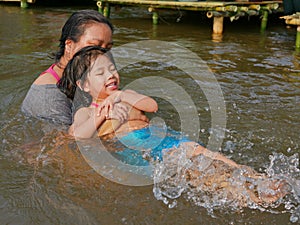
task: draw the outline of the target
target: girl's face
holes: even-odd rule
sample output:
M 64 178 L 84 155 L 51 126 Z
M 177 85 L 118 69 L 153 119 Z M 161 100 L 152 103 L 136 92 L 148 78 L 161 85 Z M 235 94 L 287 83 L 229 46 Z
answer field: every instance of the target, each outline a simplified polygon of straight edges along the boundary
M 84 84 L 84 89 L 87 93 L 88 91 L 92 97 L 94 101 L 102 99 L 104 99 L 119 89 L 119 75 L 114 65 L 108 56 L 104 55 L 99 55 L 96 60 L 92 64 L 90 73 L 88 74 L 86 82 Z
M 112 37 L 112 32 L 110 28 L 107 24 L 94 22 L 94 23 L 89 24 L 85 29 L 84 33 L 80 38 L 78 42 L 74 42 L 71 40 L 67 40 L 66 43 L 66 49 L 69 53 L 69 57 L 72 58 L 75 53 L 84 47 L 89 46 L 98 46 L 104 48 L 111 49 L 113 44 Z

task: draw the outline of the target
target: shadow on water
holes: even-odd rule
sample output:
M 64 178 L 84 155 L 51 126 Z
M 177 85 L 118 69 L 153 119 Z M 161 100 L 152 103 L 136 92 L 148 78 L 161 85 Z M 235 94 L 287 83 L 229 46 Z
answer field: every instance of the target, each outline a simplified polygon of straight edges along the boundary
M 0 224 L 182 224 L 294 224 L 299 222 L 299 140 L 299 55 L 294 53 L 293 47 L 295 34 L 293 30 L 288 30 L 274 25 L 262 36 L 254 23 L 245 31 L 243 23 L 233 27 L 231 23 L 226 24 L 226 31 L 221 42 L 212 42 L 209 26 L 192 22 L 186 22 L 183 16 L 180 23 L 172 22 L 153 27 L 148 15 L 125 8 L 111 18 L 116 27 L 115 38 L 116 45 L 153 38 L 169 42 L 173 41 L 190 49 L 206 61 L 221 85 L 227 108 L 227 126 L 221 152 L 242 164 L 248 165 L 260 172 L 265 172 L 269 177 L 288 180 L 292 192 L 269 207 L 262 207 L 249 202 L 248 207 L 239 207 L 229 199 L 225 198 L 222 191 L 212 193 L 201 188 L 201 178 L 196 187 L 180 177 L 188 169 L 202 170 L 198 166 L 205 164 L 200 157 L 195 164 L 178 154 L 179 159 L 175 161 L 175 165 L 167 159 L 162 163 L 157 163 L 155 176 L 161 181 L 152 185 L 141 187 L 124 186 L 105 179 L 91 168 L 80 152 L 75 141 L 64 133 L 65 127 L 53 126 L 47 122 L 27 118 L 18 111 L 22 101 L 30 85 L 39 72 L 48 67 L 53 62 L 47 55 L 56 50 L 61 26 L 70 13 L 78 9 L 70 7 L 55 8 L 39 6 L 24 11 L 13 5 L 1 5 L 0 10 L 1 39 L 0 106 L 0 194 Z M 200 140 L 206 141 L 210 131 L 210 111 L 205 97 L 194 82 L 181 71 L 162 65 L 152 68 L 147 64 L 141 63 L 124 69 L 122 82 L 129 83 L 141 76 L 164 75 L 182 85 L 197 104 L 201 125 Z M 159 116 L 166 119 L 167 125 L 174 128 L 181 128 L 175 120 L 178 116 L 172 107 L 161 100 Z M 245 177 L 235 171 L 232 182 L 238 185 L 245 181 Z M 167 15 L 166 19 L 173 21 L 179 18 Z M 167 174 L 176 172 L 171 180 Z M 127 17 L 128 13 L 135 14 L 131 19 Z

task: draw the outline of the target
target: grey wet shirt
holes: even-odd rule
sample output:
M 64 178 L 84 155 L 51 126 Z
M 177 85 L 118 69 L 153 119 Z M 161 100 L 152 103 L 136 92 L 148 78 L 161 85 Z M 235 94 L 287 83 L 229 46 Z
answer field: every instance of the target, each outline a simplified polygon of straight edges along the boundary
M 70 125 L 72 122 L 72 111 L 71 113 L 72 104 L 71 100 L 67 98 L 68 97 L 57 88 L 56 84 L 52 84 L 40 85 L 32 84 L 22 104 L 21 109 L 26 115 L 31 116 L 38 118 L 50 120 L 56 123 L 61 123 Z

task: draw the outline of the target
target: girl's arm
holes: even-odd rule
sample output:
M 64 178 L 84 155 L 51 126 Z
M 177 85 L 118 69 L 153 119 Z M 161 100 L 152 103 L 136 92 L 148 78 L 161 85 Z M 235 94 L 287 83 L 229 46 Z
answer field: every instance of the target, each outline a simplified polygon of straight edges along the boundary
M 147 112 L 155 112 L 158 110 L 158 106 L 156 101 L 152 98 L 148 96 L 140 94 L 132 90 L 126 90 L 122 92 L 120 96 L 121 101 L 127 102 L 129 104 L 142 111 Z
M 79 109 L 75 114 L 73 123 L 70 127 L 68 133 L 69 131 L 69 134 L 78 138 L 89 138 L 93 137 L 96 132 L 105 120 L 110 119 L 115 119 L 122 122 L 126 120 L 128 115 L 127 112 L 128 109 L 124 106 L 120 105 L 111 109 L 113 113 L 109 113 L 110 109 L 109 110 L 109 105 L 105 105 L 103 108 L 99 108 L 95 109 L 91 108 L 87 108 L 87 107 Z
M 111 101 L 115 103 L 118 102 L 125 102 L 141 111 L 148 112 L 155 112 L 158 110 L 158 106 L 156 101 L 150 97 L 138 93 L 132 90 L 125 90 L 123 91 L 118 91 L 107 98 L 106 101 Z
M 104 113 L 101 113 L 97 114 L 94 109 L 86 108 L 81 108 L 75 113 L 74 120 L 73 124 L 70 126 L 69 130 L 69 134 L 78 138 L 92 138 L 98 128 L 105 120 L 106 119 Z

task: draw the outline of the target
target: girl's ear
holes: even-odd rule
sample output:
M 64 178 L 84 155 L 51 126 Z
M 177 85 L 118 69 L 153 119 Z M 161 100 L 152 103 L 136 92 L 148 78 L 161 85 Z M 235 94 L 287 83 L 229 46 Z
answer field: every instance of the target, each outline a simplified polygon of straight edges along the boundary
M 77 87 L 82 91 L 83 91 L 83 88 L 81 84 L 81 80 L 77 80 L 76 83 Z
M 76 84 L 80 89 L 82 91 L 89 92 L 89 87 L 88 82 L 85 82 L 82 86 L 81 84 L 81 80 L 77 80 L 76 83 Z

